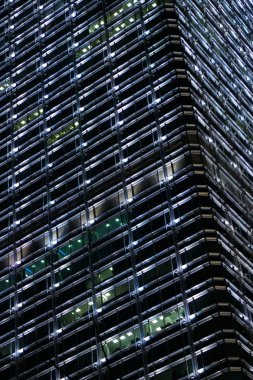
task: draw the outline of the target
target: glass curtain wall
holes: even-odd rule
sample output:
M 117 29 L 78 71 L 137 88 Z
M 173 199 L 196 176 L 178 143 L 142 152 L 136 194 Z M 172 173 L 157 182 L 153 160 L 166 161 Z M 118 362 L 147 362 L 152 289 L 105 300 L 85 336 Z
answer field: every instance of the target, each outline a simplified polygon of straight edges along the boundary
M 199 105 L 200 92 L 195 87 L 200 80 L 191 68 L 192 59 L 188 53 L 185 3 L 159 0 L 99 1 L 31 1 L 5 0 L 0 6 L 1 65 L 0 70 L 1 123 L 0 136 L 0 188 L 2 205 L 0 213 L 1 239 L 0 271 L 1 309 L 0 373 L 3 379 L 35 380 L 90 379 L 96 380 L 131 379 L 180 380 L 218 376 L 232 366 L 240 367 L 227 359 L 243 353 L 244 372 L 250 374 L 249 340 L 240 335 L 242 350 L 238 352 L 237 333 L 250 324 L 243 319 L 250 310 L 241 300 L 241 292 L 249 290 L 248 280 L 238 265 L 250 265 L 249 255 L 231 255 L 230 241 L 239 250 L 249 252 L 250 246 L 244 244 L 244 231 L 247 226 L 244 214 L 228 212 L 223 218 L 220 198 L 227 202 L 229 190 L 222 191 L 210 168 L 215 156 L 210 139 L 215 135 L 216 124 L 210 120 L 212 134 L 206 138 L 208 128 L 203 105 Z M 238 222 L 240 236 L 229 240 L 232 220 Z M 236 269 L 241 281 L 234 285 L 232 280 Z M 240 202 L 232 202 L 236 212 L 240 206 Z M 246 133 L 241 126 L 238 131 Z

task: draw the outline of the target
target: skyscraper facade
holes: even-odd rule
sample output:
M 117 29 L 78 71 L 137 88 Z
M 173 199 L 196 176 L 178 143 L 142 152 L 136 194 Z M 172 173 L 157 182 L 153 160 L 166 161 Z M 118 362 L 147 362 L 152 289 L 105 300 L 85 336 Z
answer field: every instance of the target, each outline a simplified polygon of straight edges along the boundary
M 1 225 L 0 378 L 16 380 L 57 380 L 70 379 L 119 380 L 253 379 L 252 347 L 253 267 L 252 214 L 253 210 L 252 149 L 253 0 L 156 0 L 74 0 L 36 1 L 4 0 L 0 6 L 1 65 L 0 70 L 0 159 Z

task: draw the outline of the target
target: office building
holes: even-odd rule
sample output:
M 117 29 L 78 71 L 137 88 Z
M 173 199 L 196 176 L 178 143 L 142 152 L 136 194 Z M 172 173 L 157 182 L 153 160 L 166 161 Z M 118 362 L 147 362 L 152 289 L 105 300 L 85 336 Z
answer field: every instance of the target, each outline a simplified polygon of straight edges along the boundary
M 0 70 L 0 185 L 1 199 L 0 222 L 1 231 L 0 378 L 16 380 L 118 380 L 253 379 L 252 346 L 253 273 L 252 238 L 253 183 L 252 176 L 252 73 L 253 61 L 252 40 L 253 0 L 127 0 L 53 0 L 4 0 L 0 6 L 1 65 Z

